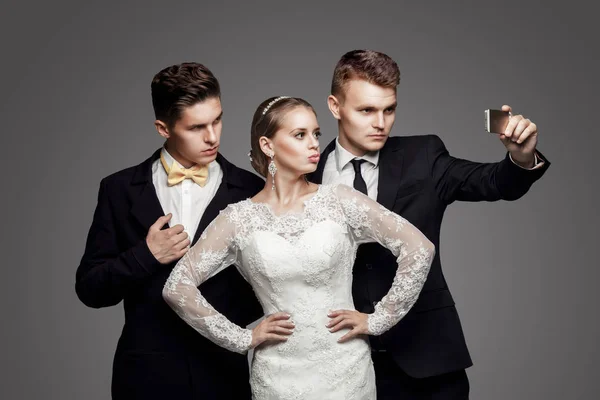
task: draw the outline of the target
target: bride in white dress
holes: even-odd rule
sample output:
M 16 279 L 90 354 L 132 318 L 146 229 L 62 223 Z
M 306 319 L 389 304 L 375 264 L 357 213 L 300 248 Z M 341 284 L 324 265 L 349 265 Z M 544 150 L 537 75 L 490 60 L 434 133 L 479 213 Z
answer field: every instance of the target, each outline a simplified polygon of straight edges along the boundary
M 435 251 L 433 244 L 413 225 L 356 190 L 344 185 L 315 185 L 306 181 L 305 174 L 315 171 L 319 158 L 319 128 L 314 110 L 306 101 L 296 98 L 281 97 L 268 99 L 259 106 L 252 121 L 252 166 L 267 179 L 265 188 L 253 198 L 230 205 L 207 227 L 200 239 L 175 266 L 163 290 L 164 298 L 177 314 L 204 336 L 223 347 L 241 354 L 255 348 L 251 371 L 252 394 L 254 400 L 310 399 L 329 400 L 376 399 L 375 379 L 367 335 L 380 335 L 399 321 L 415 303 L 428 273 Z M 253 288 L 263 307 L 266 318 L 252 330 L 235 325 L 211 306 L 197 289 L 199 285 L 218 271 L 233 263 Z M 397 257 L 398 269 L 390 290 L 369 315 L 355 311 L 351 292 L 353 264 L 358 245 L 375 241 L 386 247 Z

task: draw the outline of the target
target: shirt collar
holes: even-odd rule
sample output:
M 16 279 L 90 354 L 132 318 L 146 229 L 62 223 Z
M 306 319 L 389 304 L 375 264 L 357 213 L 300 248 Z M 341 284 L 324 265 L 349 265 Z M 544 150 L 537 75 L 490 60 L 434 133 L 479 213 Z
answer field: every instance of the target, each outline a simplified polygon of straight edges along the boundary
M 374 167 L 378 167 L 379 157 L 379 151 L 365 153 L 362 157 L 358 157 L 354 155 L 342 147 L 339 142 L 339 138 L 336 138 L 335 155 L 337 169 L 340 174 L 342 170 L 352 159 L 361 159 L 371 163 Z

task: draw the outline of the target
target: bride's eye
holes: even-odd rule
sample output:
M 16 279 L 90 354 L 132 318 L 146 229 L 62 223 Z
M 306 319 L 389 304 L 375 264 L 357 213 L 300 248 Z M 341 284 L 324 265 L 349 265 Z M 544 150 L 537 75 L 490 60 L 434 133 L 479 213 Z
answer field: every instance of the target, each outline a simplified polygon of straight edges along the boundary
M 320 136 L 321 138 L 322 133 L 319 131 L 315 131 L 313 135 L 318 139 Z
M 301 139 L 304 137 L 304 132 L 298 132 L 295 136 L 296 138 Z

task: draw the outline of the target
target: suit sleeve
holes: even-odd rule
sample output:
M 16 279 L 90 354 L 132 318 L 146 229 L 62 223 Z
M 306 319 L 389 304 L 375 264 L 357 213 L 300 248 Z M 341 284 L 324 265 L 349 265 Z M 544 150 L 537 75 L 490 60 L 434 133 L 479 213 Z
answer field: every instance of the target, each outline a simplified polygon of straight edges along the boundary
M 550 164 L 541 153 L 537 152 L 538 157 L 545 162 L 543 167 L 532 170 L 524 169 L 516 165 L 511 161 L 508 152 L 502 161 L 494 163 L 480 163 L 457 158 L 450 155 L 441 139 L 437 136 L 431 134 L 428 145 L 428 155 L 431 171 L 431 175 L 435 183 L 435 188 L 439 198 L 447 204 L 451 203 L 456 200 L 473 202 L 479 201 L 515 200 L 521 197 L 528 191 L 532 184 L 544 174 Z
M 101 181 L 98 197 L 98 201 L 91 226 L 87 238 L 85 251 L 76 273 L 76 292 L 80 300 L 87 306 L 97 308 L 106 307 L 118 304 L 123 298 L 127 290 L 141 280 L 153 274 L 161 265 L 151 253 L 144 238 L 135 246 L 122 252 L 118 245 L 116 227 L 120 221 L 116 221 L 111 209 L 110 194 L 106 180 Z

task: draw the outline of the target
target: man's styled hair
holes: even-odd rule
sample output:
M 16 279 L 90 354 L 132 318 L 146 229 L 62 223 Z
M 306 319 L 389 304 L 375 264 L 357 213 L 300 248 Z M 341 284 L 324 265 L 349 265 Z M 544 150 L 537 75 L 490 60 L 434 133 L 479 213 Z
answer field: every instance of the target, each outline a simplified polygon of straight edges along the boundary
M 396 88 L 400 81 L 400 73 L 397 63 L 391 58 L 383 53 L 371 50 L 353 50 L 343 55 L 338 62 L 334 70 L 331 88 L 331 94 L 337 97 L 343 97 L 345 88 L 348 82 L 353 79 L 361 79 L 376 85 L 387 88 Z
M 216 97 L 220 97 L 220 86 L 218 81 L 209 69 L 203 65 L 198 63 L 189 62 L 171 66 L 162 70 L 154 76 L 151 85 L 151 91 L 152 101 L 156 119 L 165 123 L 168 127 L 172 127 L 180 117 L 182 110 L 195 104 L 204 101 L 209 98 Z

